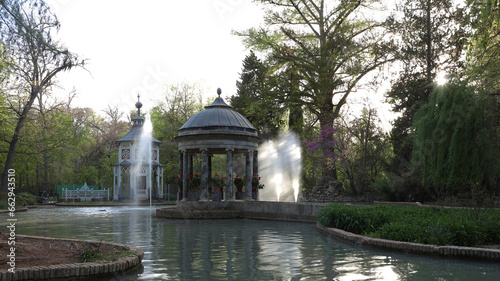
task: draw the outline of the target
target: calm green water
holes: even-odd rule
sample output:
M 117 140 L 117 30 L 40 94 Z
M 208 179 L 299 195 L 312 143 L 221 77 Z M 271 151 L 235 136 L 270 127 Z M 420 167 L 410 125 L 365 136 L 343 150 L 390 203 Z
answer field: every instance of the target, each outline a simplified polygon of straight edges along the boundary
M 142 268 L 137 272 L 125 275 L 111 277 L 104 280 L 339 280 L 500 280 L 500 263 L 481 262 L 414 255 L 368 248 L 329 237 L 317 231 L 314 224 L 251 220 L 172 220 L 157 218 L 154 209 L 140 207 L 70 208 L 54 207 L 31 209 L 27 212 L 17 214 L 16 233 L 21 234 L 106 241 L 135 245 L 144 248 L 145 254 Z M 0 224 L 4 229 L 7 216 L 1 213 Z

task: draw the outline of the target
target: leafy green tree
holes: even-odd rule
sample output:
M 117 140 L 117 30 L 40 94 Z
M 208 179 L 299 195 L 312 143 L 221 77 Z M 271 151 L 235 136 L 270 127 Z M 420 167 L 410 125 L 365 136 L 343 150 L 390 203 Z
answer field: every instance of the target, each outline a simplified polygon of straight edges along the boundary
M 494 147 L 491 138 L 492 134 L 485 121 L 485 100 L 464 82 L 454 82 L 436 89 L 431 96 L 429 102 L 420 109 L 415 117 L 414 128 L 414 153 L 413 162 L 423 170 L 423 184 L 430 189 L 437 198 L 443 198 L 460 193 L 470 194 L 471 190 L 485 190 L 493 194 L 494 188 L 494 179 L 498 179 L 500 175 L 500 167 L 498 149 Z
M 463 28 L 464 15 L 463 10 L 453 5 L 451 0 L 404 0 L 398 4 L 398 10 L 402 15 L 402 19 L 393 22 L 390 29 L 401 37 L 401 47 L 398 53 L 398 57 L 403 64 L 403 70 L 387 95 L 388 100 L 393 106 L 393 111 L 402 114 L 394 122 L 391 134 L 392 141 L 397 157 L 394 164 L 397 172 L 408 172 L 411 168 L 410 162 L 412 150 L 412 142 L 409 138 L 410 128 L 413 122 L 413 117 L 420 107 L 426 103 L 431 92 L 438 72 L 457 73 L 459 67 L 465 41 L 465 32 Z
M 16 168 L 17 186 L 21 189 L 34 193 L 45 190 L 49 192 L 54 185 L 60 183 L 59 180 L 65 176 L 65 170 L 64 161 L 75 149 L 79 140 L 72 132 L 73 121 L 66 111 L 66 104 L 57 102 L 47 102 L 34 105 L 33 110 L 29 113 L 25 125 L 25 129 L 19 137 L 19 142 L 16 154 L 16 161 L 13 167 Z M 13 130 L 15 123 L 9 127 Z
M 117 162 L 118 158 L 118 147 L 116 141 L 130 130 L 130 124 L 123 120 L 125 115 L 116 108 L 108 106 L 104 111 L 104 116 L 96 114 L 92 109 L 86 108 L 75 108 L 72 113 L 74 117 L 75 123 L 79 128 L 75 126 L 79 131 L 82 137 L 79 145 L 78 154 L 75 158 L 73 165 L 75 173 L 75 183 L 83 184 L 85 181 L 89 184 L 100 185 L 104 187 L 111 187 L 113 182 L 113 170 L 111 165 Z
M 470 8 L 468 20 L 472 31 L 471 42 L 468 52 L 468 74 L 476 83 L 480 85 L 486 94 L 500 96 L 500 84 L 499 80 L 500 74 L 500 2 L 496 0 L 476 1 L 478 0 L 466 0 Z
M 345 157 L 340 159 L 342 162 L 340 166 L 341 170 L 346 170 L 345 174 L 350 178 L 351 184 L 351 188 L 354 193 L 363 193 L 367 190 L 380 174 L 384 170 L 388 167 L 388 156 L 392 155 L 388 136 L 378 125 L 380 121 L 376 110 L 365 104 L 361 116 L 355 118 L 349 121 L 344 119 L 342 127 L 339 131 L 339 133 L 347 134 L 347 136 L 339 137 L 339 149 L 342 145 L 346 150 Z
M 366 106 L 363 111 L 361 116 L 349 119 L 342 116 L 342 122 L 335 127 L 328 127 L 321 130 L 319 134 L 313 134 L 312 139 L 304 142 L 306 148 L 312 155 L 312 157 L 317 157 L 316 162 L 322 165 L 333 166 L 337 167 L 343 179 L 348 180 L 352 194 L 363 194 L 381 174 L 382 171 L 386 169 L 391 152 L 391 148 L 387 134 L 377 125 L 380 121 L 378 118 L 376 110 Z M 326 147 L 328 157 L 324 158 L 324 153 Z M 322 156 L 317 154 L 318 150 L 323 150 Z
M 17 115 L 15 128 L 9 143 L 9 147 L 4 166 L 1 182 L 2 190 L 7 190 L 7 182 L 8 170 L 12 168 L 21 134 L 33 105 L 36 99 L 46 93 L 53 83 L 53 79 L 59 72 L 69 70 L 74 67 L 82 65 L 75 55 L 71 53 L 57 42 L 53 41 L 51 33 L 56 32 L 60 25 L 56 17 L 42 0 L 5 0 L 0 2 L 0 44 L 4 46 L 11 62 L 8 66 L 9 75 L 9 95 L 16 93 L 21 93 L 21 99 L 17 101 L 20 107 L 15 110 Z
M 265 17 L 265 27 L 259 28 L 252 28 L 244 32 L 235 33 L 244 37 L 244 41 L 249 48 L 269 54 L 275 62 L 275 71 L 283 71 L 283 67 L 292 67 L 291 73 L 296 73 L 300 96 L 292 98 L 292 102 L 301 104 L 308 111 L 313 113 L 322 127 L 333 125 L 335 119 L 339 116 L 342 106 L 346 104 L 348 97 L 366 75 L 393 58 L 388 50 L 393 47 L 385 38 L 385 34 L 381 28 L 383 24 L 362 16 L 362 12 L 369 12 L 369 5 L 376 1 L 338 1 L 333 3 L 324 1 L 281 1 L 259 0 L 268 8 Z M 334 170 L 325 170 L 325 174 L 329 173 L 336 177 Z
M 151 118 L 153 125 L 153 135 L 159 140 L 163 142 L 160 145 L 161 154 L 160 155 L 160 163 L 165 164 L 164 172 L 168 175 L 164 178 L 171 182 L 174 182 L 179 170 L 178 164 L 179 158 L 178 144 L 175 138 L 178 134 L 178 131 L 184 123 L 188 121 L 191 116 L 203 110 L 202 98 L 203 88 L 198 84 L 181 83 L 170 85 L 165 92 L 164 100 L 158 102 L 158 104 L 151 109 Z

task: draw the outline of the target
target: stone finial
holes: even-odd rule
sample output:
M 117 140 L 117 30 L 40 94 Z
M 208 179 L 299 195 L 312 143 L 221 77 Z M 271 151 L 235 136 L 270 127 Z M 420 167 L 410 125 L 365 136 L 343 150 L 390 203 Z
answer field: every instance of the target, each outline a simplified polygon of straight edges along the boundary
M 217 90 L 217 94 L 219 95 L 220 98 L 221 92 L 221 88 L 218 88 Z
M 135 105 L 138 110 L 138 116 L 140 116 L 140 110 L 142 107 L 142 103 L 140 101 L 140 96 L 138 93 L 137 98 L 138 96 L 138 101 Z

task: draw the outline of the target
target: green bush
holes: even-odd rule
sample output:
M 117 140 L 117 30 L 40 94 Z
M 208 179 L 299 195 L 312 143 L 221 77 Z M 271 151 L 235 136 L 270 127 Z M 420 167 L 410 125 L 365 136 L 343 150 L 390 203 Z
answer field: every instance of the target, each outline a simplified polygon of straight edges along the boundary
M 327 227 L 334 227 L 358 234 L 362 234 L 372 237 L 409 242 L 440 245 L 473 246 L 500 243 L 500 212 L 487 209 L 455 209 L 429 208 L 414 206 L 392 206 L 386 205 L 358 206 L 333 204 L 323 208 L 318 214 L 317 218 L 318 222 Z
M 16 206 L 22 207 L 21 206 L 35 205 L 41 202 L 41 198 L 38 196 L 36 196 L 26 192 L 16 193 Z

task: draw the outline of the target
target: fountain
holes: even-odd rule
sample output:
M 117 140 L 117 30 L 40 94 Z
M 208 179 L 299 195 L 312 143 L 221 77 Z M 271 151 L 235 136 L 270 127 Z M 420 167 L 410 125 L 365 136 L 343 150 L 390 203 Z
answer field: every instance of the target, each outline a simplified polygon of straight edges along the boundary
M 137 112 L 137 116 L 132 118 L 133 125 L 131 130 L 124 136 L 116 141 L 120 144 L 118 151 L 118 162 L 113 164 L 114 168 L 114 200 L 133 200 L 136 202 L 149 199 L 152 204 L 152 197 L 161 198 L 163 194 L 163 165 L 158 162 L 159 158 L 159 145 L 161 142 L 152 136 L 152 125 L 150 115 L 141 116 L 142 103 L 138 100 L 136 104 Z
M 299 190 L 301 170 L 302 169 L 300 140 L 296 134 L 292 132 L 289 132 L 279 135 L 276 139 L 264 142 L 259 148 L 259 174 L 266 187 L 259 191 L 259 198 L 263 201 L 280 201 L 297 202 Z
M 150 208 L 152 204 L 152 197 L 153 197 L 151 180 L 152 170 L 152 159 L 151 155 L 152 151 L 152 133 L 153 129 L 150 114 L 146 114 L 142 132 L 140 133 L 139 147 L 140 151 L 142 151 L 145 156 L 144 166 L 146 167 L 146 190 L 147 188 L 150 204 Z M 138 165 L 137 169 L 140 167 Z

